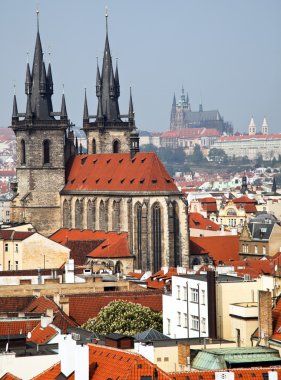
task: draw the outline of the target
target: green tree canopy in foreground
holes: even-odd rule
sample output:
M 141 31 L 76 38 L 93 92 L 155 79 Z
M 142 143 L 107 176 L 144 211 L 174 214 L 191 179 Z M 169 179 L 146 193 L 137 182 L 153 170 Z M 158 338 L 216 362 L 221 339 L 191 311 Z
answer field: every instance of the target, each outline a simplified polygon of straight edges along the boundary
M 118 333 L 131 336 L 144 331 L 150 328 L 152 328 L 162 332 L 162 317 L 161 313 L 155 312 L 149 308 L 141 305 L 121 300 L 113 301 L 103 308 L 100 311 L 96 318 L 90 319 L 84 324 L 82 326 L 84 329 L 105 335 L 111 333 Z

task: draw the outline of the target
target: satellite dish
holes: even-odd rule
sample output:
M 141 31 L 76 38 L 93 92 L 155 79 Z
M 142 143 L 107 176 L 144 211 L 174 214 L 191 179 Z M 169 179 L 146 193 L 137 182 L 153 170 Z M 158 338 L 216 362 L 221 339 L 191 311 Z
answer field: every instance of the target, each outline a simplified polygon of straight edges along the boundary
M 30 339 L 31 337 L 31 332 L 28 332 L 27 334 L 27 338 Z

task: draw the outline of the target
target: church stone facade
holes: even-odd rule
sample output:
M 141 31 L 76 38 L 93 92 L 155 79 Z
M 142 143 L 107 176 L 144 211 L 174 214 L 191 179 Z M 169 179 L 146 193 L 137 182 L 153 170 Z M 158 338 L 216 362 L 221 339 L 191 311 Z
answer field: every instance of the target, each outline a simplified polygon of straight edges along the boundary
M 87 140 L 88 154 L 78 154 L 78 149 L 74 147 L 74 135 L 67 115 L 64 94 L 60 112 L 53 112 L 51 97 L 53 93 L 52 73 L 50 64 L 46 74 L 39 31 L 37 35 L 32 72 L 27 64 L 26 85 L 27 104 L 25 113 L 18 113 L 16 98 L 14 97 L 12 127 L 16 135 L 17 145 L 17 173 L 18 189 L 12 203 L 12 222 L 31 222 L 39 232 L 49 235 L 61 227 L 122 232 L 128 232 L 130 250 L 135 259 L 135 269 L 158 271 L 162 266 L 189 266 L 189 251 L 187 205 L 156 154 L 139 152 L 139 138 L 135 123 L 132 97 L 130 93 L 128 114 L 120 115 L 118 100 L 120 92 L 118 68 L 113 69 L 107 32 L 106 37 L 102 73 L 97 66 L 96 92 L 98 103 L 96 115 L 89 115 L 86 93 L 83 118 L 83 127 Z

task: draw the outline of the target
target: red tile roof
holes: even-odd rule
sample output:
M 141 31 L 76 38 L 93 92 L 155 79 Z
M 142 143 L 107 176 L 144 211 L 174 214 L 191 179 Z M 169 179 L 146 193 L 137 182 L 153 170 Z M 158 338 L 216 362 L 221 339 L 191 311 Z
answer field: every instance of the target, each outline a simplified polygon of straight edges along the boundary
M 207 255 L 212 258 L 217 265 L 220 262 L 226 262 L 230 260 L 239 260 L 239 235 L 228 235 L 226 236 L 194 237 L 190 236 L 190 249 L 191 255 L 209 254 Z
M 161 133 L 160 137 L 165 138 L 190 138 L 211 137 L 217 137 L 221 136 L 217 129 L 199 128 L 186 128 L 176 131 L 169 131 L 162 133 Z
M 129 250 L 128 243 L 128 234 L 124 232 L 124 233 L 111 232 L 97 231 L 88 230 L 70 229 L 60 229 L 50 236 L 50 239 L 59 243 L 67 246 L 71 249 L 72 242 L 81 242 L 81 247 L 80 257 L 82 252 L 83 257 L 85 256 L 95 258 L 113 258 L 132 257 Z M 95 249 L 94 246 L 86 254 L 86 252 L 89 247 L 89 241 L 95 241 L 100 243 L 95 245 Z M 75 247 L 75 256 L 77 257 L 79 255 L 76 251 L 79 248 Z M 83 246 L 83 241 L 85 243 Z
M 16 319 L 16 318 L 11 320 L 5 319 L 0 319 L 0 335 L 9 335 L 26 334 L 34 329 L 41 321 L 40 319 L 26 319 L 20 318 Z
M 163 270 L 161 270 L 155 273 L 150 277 L 148 278 L 146 282 L 147 284 L 147 288 L 152 289 L 164 289 L 165 285 L 170 285 L 171 283 L 172 276 L 178 275 L 177 268 L 172 267 L 171 266 L 165 274 Z
M 177 188 L 172 179 L 155 153 L 138 152 L 132 160 L 129 153 L 106 154 L 76 155 L 71 161 L 68 167 L 66 178 L 66 184 L 63 190 L 68 191 L 105 191 L 156 192 L 162 191 L 169 192 L 178 192 Z
M 16 312 L 23 311 L 27 306 L 34 298 L 33 296 L 23 296 L 19 297 L 7 296 L 5 297 L 0 297 L 0 313 L 7 312 Z
M 52 323 L 54 325 L 60 329 L 63 333 L 66 333 L 67 328 L 70 327 L 76 327 L 77 323 L 61 310 L 55 302 L 48 298 L 44 296 L 39 296 L 41 297 L 36 298 L 26 307 L 25 311 L 30 312 L 45 313 L 48 309 L 52 309 L 54 313 L 54 317 Z
M 12 373 L 7 373 L 3 375 L 0 380 L 20 380 L 20 378 L 16 377 L 17 376 L 10 374 Z
M 162 296 L 163 292 L 158 290 L 143 290 L 139 291 L 131 291 L 123 292 L 119 291 L 115 292 L 110 292 L 96 293 L 84 295 L 69 295 L 69 313 L 70 317 L 76 321 L 80 325 L 84 323 L 89 319 L 97 316 L 100 310 L 111 302 L 115 300 L 126 300 L 134 303 L 138 303 L 144 306 L 150 307 L 154 311 L 162 312 Z
M 154 378 L 157 371 L 157 380 L 171 380 L 171 377 L 148 360 L 141 355 L 109 347 L 89 344 L 89 379 L 94 380 L 123 379 L 138 380 L 142 378 L 142 376 L 147 376 Z M 60 364 L 57 364 L 33 379 L 41 380 L 55 379 L 60 373 Z M 76 378 L 74 373 L 67 378 L 70 380 Z
M 206 230 L 214 231 L 218 231 L 220 230 L 220 226 L 214 222 L 209 219 L 205 218 L 204 217 L 202 214 L 198 213 L 189 213 L 189 227 L 192 228 Z
M 44 344 L 47 343 L 58 334 L 58 331 L 55 329 L 50 325 L 46 326 L 48 327 L 43 328 L 40 323 L 33 329 L 31 333 L 31 337 L 27 339 L 28 341 L 33 342 L 40 345 L 40 344 Z
M 24 240 L 35 233 L 36 232 L 26 232 L 11 230 L 0 230 L 0 239 L 7 240 Z

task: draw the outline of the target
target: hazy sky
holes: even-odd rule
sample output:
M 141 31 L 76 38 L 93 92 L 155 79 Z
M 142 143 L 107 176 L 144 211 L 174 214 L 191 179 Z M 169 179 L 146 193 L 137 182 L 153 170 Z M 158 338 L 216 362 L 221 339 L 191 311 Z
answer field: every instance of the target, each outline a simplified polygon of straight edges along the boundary
M 60 110 L 62 87 L 64 82 L 68 114 L 71 120 L 78 126 L 82 126 L 84 87 L 87 87 L 89 112 L 95 115 L 97 104 L 95 93 L 96 57 L 99 56 L 101 66 L 105 35 L 104 9 L 107 4 L 109 15 L 109 34 L 112 57 L 119 57 L 119 70 L 121 91 L 120 104 L 120 113 L 128 113 L 129 85 L 132 87 L 137 126 L 141 129 L 153 131 L 168 130 L 173 92 L 179 97 L 182 84 L 189 94 L 192 110 L 198 110 L 201 94 L 204 110 L 218 109 L 225 120 L 233 123 L 235 130 L 244 131 L 247 127 L 252 114 L 259 129 L 265 114 L 271 132 L 281 132 L 281 0 L 139 0 L 40 0 L 0 0 L 0 126 L 10 126 L 14 81 L 16 85 L 19 112 L 25 112 L 26 102 L 24 88 L 26 61 L 26 52 L 30 51 L 30 62 L 33 58 L 36 33 L 36 8 L 39 3 L 40 17 L 40 32 L 46 62 L 50 49 L 55 91 L 53 98 L 54 111 Z

